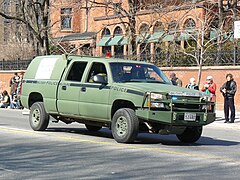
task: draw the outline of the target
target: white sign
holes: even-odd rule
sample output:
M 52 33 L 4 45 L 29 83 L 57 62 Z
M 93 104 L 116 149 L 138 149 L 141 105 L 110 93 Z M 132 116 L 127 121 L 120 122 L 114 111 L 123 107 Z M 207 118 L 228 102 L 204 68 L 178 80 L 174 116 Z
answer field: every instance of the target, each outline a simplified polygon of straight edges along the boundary
M 46 58 L 42 59 L 40 63 L 37 71 L 35 77 L 35 79 L 50 79 L 52 72 L 57 60 L 57 58 Z
M 235 21 L 234 24 L 234 37 L 235 39 L 239 39 L 240 37 L 240 21 Z

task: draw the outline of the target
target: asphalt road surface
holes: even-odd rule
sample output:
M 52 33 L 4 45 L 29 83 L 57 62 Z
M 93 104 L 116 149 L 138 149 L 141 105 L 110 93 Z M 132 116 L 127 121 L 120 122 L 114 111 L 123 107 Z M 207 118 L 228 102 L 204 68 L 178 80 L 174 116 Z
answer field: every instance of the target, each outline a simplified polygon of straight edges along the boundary
M 0 109 L 0 180 L 23 179 L 85 179 L 148 179 L 234 179 L 240 179 L 240 133 L 238 129 L 232 129 L 221 127 L 205 126 L 201 139 L 195 144 L 181 144 L 174 135 L 169 135 L 139 134 L 138 139 L 135 144 L 120 144 L 115 142 L 111 135 L 111 131 L 105 128 L 98 132 L 88 132 L 83 125 L 75 123 L 68 125 L 61 123 L 50 123 L 48 129 L 43 132 L 36 132 L 30 129 L 27 115 L 23 115 L 21 110 Z

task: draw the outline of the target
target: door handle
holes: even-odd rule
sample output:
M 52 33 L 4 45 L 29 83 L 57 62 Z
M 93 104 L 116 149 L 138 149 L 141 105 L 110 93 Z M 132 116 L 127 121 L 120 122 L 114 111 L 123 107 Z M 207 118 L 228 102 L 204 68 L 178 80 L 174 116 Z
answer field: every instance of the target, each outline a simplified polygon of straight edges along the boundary
M 82 87 L 81 90 L 82 92 L 86 92 L 86 87 Z
M 68 88 L 66 86 L 62 86 L 62 90 L 66 90 Z

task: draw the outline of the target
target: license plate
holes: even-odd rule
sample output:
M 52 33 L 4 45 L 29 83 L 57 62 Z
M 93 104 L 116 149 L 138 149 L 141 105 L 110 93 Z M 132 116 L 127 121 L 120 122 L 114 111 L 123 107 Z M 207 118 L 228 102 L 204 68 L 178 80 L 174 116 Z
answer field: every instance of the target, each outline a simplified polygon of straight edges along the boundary
M 187 121 L 195 121 L 196 119 L 196 113 L 184 113 L 184 120 Z

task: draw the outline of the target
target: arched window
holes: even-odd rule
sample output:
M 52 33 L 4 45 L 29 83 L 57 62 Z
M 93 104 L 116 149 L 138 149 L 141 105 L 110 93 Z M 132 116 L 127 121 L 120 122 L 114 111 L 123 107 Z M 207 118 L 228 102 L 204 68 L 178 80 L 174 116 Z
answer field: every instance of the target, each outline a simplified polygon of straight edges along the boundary
M 104 30 L 102 32 L 102 37 L 106 36 L 110 36 L 110 30 L 108 28 L 104 28 Z
M 159 32 L 164 31 L 164 27 L 162 23 L 160 21 L 156 22 L 156 24 L 154 26 L 153 32 Z
M 122 35 L 123 33 L 122 29 L 118 26 L 117 26 L 114 31 L 114 35 Z
M 191 18 L 190 18 L 186 20 L 184 24 L 184 28 L 187 29 L 195 29 L 196 28 L 196 24 L 194 20 Z
M 143 23 L 140 27 L 139 32 L 140 34 L 144 34 L 149 32 L 149 26 L 145 23 Z

